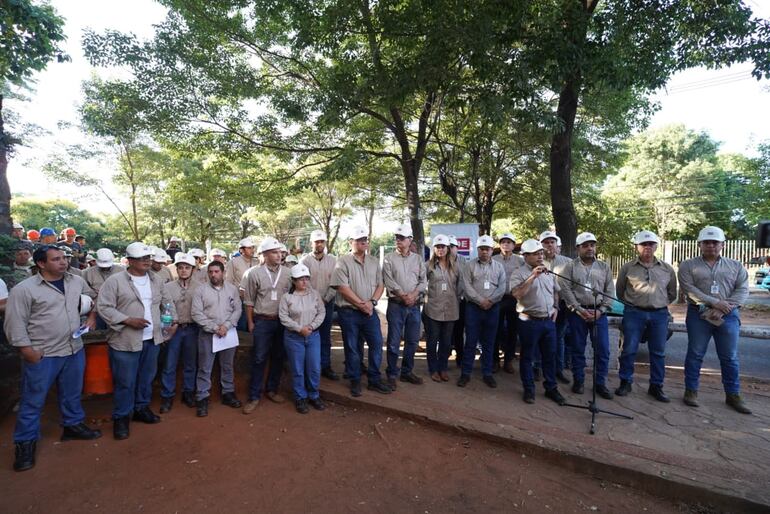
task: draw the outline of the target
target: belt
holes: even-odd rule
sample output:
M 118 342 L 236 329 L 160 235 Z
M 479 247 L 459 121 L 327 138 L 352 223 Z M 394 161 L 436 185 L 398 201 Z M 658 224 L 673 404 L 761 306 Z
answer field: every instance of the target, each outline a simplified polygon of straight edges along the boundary
M 540 317 L 531 315 L 525 312 L 523 314 L 527 316 L 530 320 L 541 321 L 547 321 L 551 320 L 551 318 L 547 316 L 545 317 Z
M 254 314 L 255 319 L 274 321 L 278 320 L 280 318 L 276 315 L 272 315 Z
M 591 310 L 599 310 L 601 306 L 600 304 L 595 307 L 592 305 L 580 305 L 581 308 Z
M 658 308 L 650 307 L 642 307 L 634 305 L 629 304 L 628 306 L 635 309 L 647 312 L 651 312 L 658 311 L 663 309 L 667 309 L 667 307 Z
M 178 323 L 178 328 L 181 329 L 186 328 L 189 326 L 191 326 L 195 324 L 191 322 L 192 323 Z

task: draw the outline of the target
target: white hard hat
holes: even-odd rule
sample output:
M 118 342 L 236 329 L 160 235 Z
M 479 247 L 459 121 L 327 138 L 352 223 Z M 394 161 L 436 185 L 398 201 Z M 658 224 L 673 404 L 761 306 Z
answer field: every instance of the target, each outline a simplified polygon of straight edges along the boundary
M 579 234 L 576 239 L 576 246 L 582 245 L 583 244 L 587 242 L 597 242 L 597 240 L 594 234 L 588 232 L 584 232 L 580 234 Z
M 633 244 L 638 245 L 647 242 L 652 242 L 658 244 L 660 243 L 658 236 L 654 233 L 650 231 L 646 230 L 642 230 L 635 234 L 632 240 Z
M 504 239 L 508 239 L 515 243 L 516 239 L 514 235 L 508 232 L 507 232 L 505 233 L 504 233 L 498 237 L 498 242 L 500 242 Z
M 255 245 L 251 237 L 248 237 L 241 239 L 239 243 L 239 248 L 245 248 L 254 247 Z
M 87 263 L 96 261 L 96 258 L 91 254 L 87 254 L 85 258 L 85 260 Z
M 205 257 L 205 253 L 202 249 L 196 248 L 192 248 L 194 249 L 190 249 L 187 253 L 193 257 L 196 258 L 201 258 Z
M 93 299 L 89 296 L 81 293 L 80 298 L 80 315 L 83 316 L 89 314 L 93 307 Z
M 25 228 L 20 223 L 16 222 L 14 222 L 13 225 L 13 229 L 18 229 L 22 230 Z
M 326 241 L 327 240 L 327 236 L 325 232 L 321 230 L 313 230 L 310 235 L 310 242 L 322 241 Z
M 355 240 L 363 238 L 368 238 L 368 233 L 367 229 L 361 226 L 356 226 L 353 230 L 350 236 L 350 239 Z
M 539 240 L 533 239 L 529 239 L 524 241 L 521 245 L 521 253 L 524 254 L 534 253 L 538 251 L 543 250 L 543 247 Z
M 307 266 L 302 264 L 298 264 L 293 266 L 290 273 L 292 278 L 310 277 L 310 271 Z
M 263 253 L 272 250 L 276 249 L 280 249 L 282 245 L 278 240 L 272 237 L 266 237 L 261 243 L 259 247 L 259 253 Z
M 443 234 L 438 234 L 433 238 L 432 245 L 433 247 L 440 245 L 449 246 L 450 244 L 450 238 L 447 236 Z
M 193 267 L 196 265 L 195 258 L 191 255 L 186 253 L 180 252 L 176 252 L 174 259 L 174 264 L 177 265 L 181 263 L 187 264 Z
M 494 241 L 491 236 L 487 235 L 481 235 L 477 240 L 476 244 L 476 248 L 480 248 L 480 247 L 484 246 L 492 248 L 494 247 Z
M 707 241 L 711 240 L 712 241 L 724 242 L 726 238 L 722 229 L 718 227 L 714 226 L 705 226 L 699 233 L 697 240 L 697 242 Z
M 540 234 L 539 238 L 539 242 L 541 242 L 541 243 L 546 239 L 552 238 L 556 240 L 558 245 L 560 239 L 556 234 L 554 231 L 545 231 Z
M 164 250 L 160 249 L 156 249 L 153 255 L 152 260 L 155 262 L 162 263 L 166 263 L 168 259 L 168 256 Z
M 113 253 L 110 249 L 106 248 L 99 248 L 96 253 L 96 263 L 98 267 L 105 268 L 109 268 L 113 266 L 115 258 Z
M 412 229 L 410 224 L 400 224 L 395 230 L 394 234 L 409 238 L 413 237 Z
M 448 238 L 450 246 L 452 246 L 451 245 L 460 247 L 459 246 L 458 242 L 455 236 L 453 235 L 449 235 Z
M 292 255 L 288 255 L 285 260 L 285 262 L 292 262 L 297 263 L 299 262 L 296 256 Z
M 220 249 L 216 248 L 215 248 L 211 250 L 210 254 L 212 257 L 216 256 L 227 257 L 227 253 Z
M 169 243 L 174 242 L 182 242 L 181 239 L 175 236 L 173 236 L 169 239 Z
M 556 239 L 557 246 L 561 247 L 562 245 L 562 241 L 561 239 L 557 234 Z
M 285 244 L 281 243 L 280 242 L 280 247 L 279 247 L 282 253 L 283 252 L 288 253 L 288 249 Z
M 126 254 L 128 258 L 140 258 L 153 255 L 153 252 L 150 247 L 145 244 L 141 242 L 133 242 L 126 247 Z

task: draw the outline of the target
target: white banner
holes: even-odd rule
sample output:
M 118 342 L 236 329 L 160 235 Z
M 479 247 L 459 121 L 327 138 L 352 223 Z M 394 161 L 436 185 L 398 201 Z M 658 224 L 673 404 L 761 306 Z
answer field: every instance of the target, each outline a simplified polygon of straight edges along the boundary
M 465 223 L 463 224 L 435 224 L 431 226 L 430 233 L 431 241 L 437 234 L 451 235 L 455 236 L 459 244 L 458 253 L 471 258 L 476 256 L 476 242 L 479 235 L 479 228 L 478 224 L 472 223 Z

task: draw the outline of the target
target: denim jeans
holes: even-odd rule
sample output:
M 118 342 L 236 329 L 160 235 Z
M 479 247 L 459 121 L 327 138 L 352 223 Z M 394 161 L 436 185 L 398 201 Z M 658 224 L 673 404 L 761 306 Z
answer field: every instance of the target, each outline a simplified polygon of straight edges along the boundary
M 457 362 L 462 362 L 464 350 L 465 320 L 465 312 L 467 303 L 466 300 L 461 298 L 459 302 L 459 315 L 458 320 L 455 321 L 453 330 L 452 341 L 452 345 L 456 356 Z
M 333 299 L 330 301 L 325 303 L 326 312 L 324 320 L 318 331 L 320 338 L 321 369 L 331 368 L 331 332 L 333 320 L 334 308 L 335 304 Z
M 13 438 L 17 442 L 36 440 L 40 438 L 40 419 L 47 395 L 52 385 L 56 382 L 59 408 L 61 415 L 61 426 L 75 425 L 84 421 L 85 415 L 81 403 L 81 397 L 85 364 L 85 350 L 81 349 L 73 355 L 61 357 L 44 357 L 37 363 L 33 364 L 23 361 L 22 370 L 21 396 Z
M 429 373 L 446 372 L 448 369 L 448 361 L 452 346 L 452 340 L 455 321 L 438 321 L 433 319 L 426 315 L 423 319 L 425 325 L 427 342 L 426 345 L 427 361 Z
M 668 308 L 663 308 L 652 311 L 645 311 L 626 305 L 622 321 L 623 345 L 619 361 L 619 376 L 621 380 L 633 382 L 634 367 L 635 359 L 641 339 L 646 333 L 649 348 L 650 370 L 650 385 L 663 385 L 665 374 L 665 349 L 668 331 Z
M 483 376 L 491 376 L 493 372 L 493 353 L 497 328 L 499 321 L 499 302 L 495 304 L 488 310 L 484 310 L 476 304 L 470 301 L 466 303 L 465 320 L 465 328 L 466 336 L 462 364 L 462 375 L 468 375 L 472 373 L 477 343 L 481 344 L 481 367 Z
M 594 365 L 596 369 L 596 385 L 605 385 L 609 366 L 609 340 L 607 315 L 602 315 L 597 320 L 594 335 L 594 322 L 588 323 L 576 313 L 570 313 L 568 319 L 570 329 L 572 333 L 572 367 L 573 379 L 577 382 L 584 383 L 586 362 L 585 351 L 587 339 L 589 334 L 594 345 Z
M 178 361 L 181 353 L 182 358 L 183 378 L 183 392 L 193 392 L 195 387 L 197 364 L 197 353 L 198 325 L 191 323 L 177 329 L 173 337 L 166 343 L 167 351 L 161 377 L 161 398 L 173 398 L 175 394 Z
M 693 305 L 688 305 L 686 320 L 686 324 L 688 336 L 688 348 L 685 360 L 685 383 L 686 389 L 698 391 L 699 379 L 702 362 L 708 347 L 709 342 L 713 336 L 718 357 L 720 361 L 723 388 L 726 393 L 740 393 L 738 347 L 740 323 L 739 311 L 735 308 L 731 313 L 723 317 L 724 322 L 721 326 L 717 327 L 700 318 L 698 308 Z
M 319 392 L 321 365 L 321 340 L 318 330 L 311 333 L 307 338 L 296 332 L 284 330 L 284 343 L 287 356 L 292 375 L 292 387 L 296 399 L 319 399 Z
M 525 321 L 519 320 L 518 328 L 521 347 L 519 368 L 524 391 L 535 391 L 532 360 L 533 349 L 537 347 L 541 356 L 541 362 L 545 389 L 550 390 L 556 388 L 555 373 L 556 329 L 555 321 L 530 319 Z
M 237 331 L 247 331 L 248 329 L 246 306 L 242 301 L 242 311 L 236 326 Z
M 260 399 L 262 393 L 265 370 L 269 360 L 269 368 L 265 388 L 267 392 L 277 392 L 279 388 L 284 359 L 283 334 L 284 329 L 279 320 L 267 320 L 256 318 L 254 322 L 251 375 L 248 401 Z
M 499 304 L 499 320 L 493 356 L 493 360 L 499 360 L 501 351 L 506 363 L 513 360 L 515 356 L 517 337 L 518 316 L 516 310 L 517 301 L 513 296 L 505 295 Z
M 420 309 L 418 305 L 406 306 L 392 301 L 388 302 L 386 317 L 388 323 L 387 340 L 387 362 L 386 373 L 388 377 L 396 377 L 400 372 L 406 375 L 412 372 L 414 364 L 414 356 L 418 345 L 420 334 Z M 398 364 L 402 334 L 404 339 L 404 347 L 402 365 L 400 371 Z
M 115 419 L 131 415 L 135 410 L 139 410 L 150 405 L 152 390 L 152 383 L 157 371 L 157 364 L 160 345 L 155 345 L 152 339 L 144 340 L 142 350 L 136 352 L 115 350 L 110 346 L 109 351 L 109 357 L 113 378 L 113 384 L 114 388 L 113 399 L 114 406 L 112 416 Z
M 369 316 L 357 309 L 347 308 L 340 308 L 337 313 L 343 337 L 345 356 L 345 372 L 353 382 L 361 379 L 361 364 L 362 352 L 359 348 L 359 336 L 362 335 L 368 345 L 368 367 L 367 372 L 369 383 L 377 383 L 381 380 L 380 368 L 382 356 L 382 346 L 383 342 L 379 318 L 376 310 Z

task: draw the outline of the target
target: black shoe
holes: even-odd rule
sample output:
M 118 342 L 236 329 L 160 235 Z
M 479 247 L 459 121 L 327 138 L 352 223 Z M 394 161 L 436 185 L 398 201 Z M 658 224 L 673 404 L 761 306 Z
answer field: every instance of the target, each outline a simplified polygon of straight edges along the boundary
M 561 371 L 556 373 L 555 377 L 557 381 L 563 384 L 568 384 L 571 382 L 570 381 Z
M 302 414 L 306 414 L 310 411 L 309 410 L 306 399 L 302 398 L 303 399 L 296 399 L 295 402 L 295 408 L 298 413 Z
M 167 397 L 162 397 L 161 400 L 160 409 L 160 413 L 163 414 L 168 412 L 172 409 L 173 401 L 173 397 L 165 398 Z
M 536 383 L 537 382 L 541 381 L 542 375 L 541 369 L 539 368 L 533 368 L 533 379 Z
M 662 389 L 662 385 L 650 384 L 648 390 L 648 394 L 655 398 L 658 402 L 669 403 L 671 399 L 664 393 Z
M 632 392 L 632 383 L 629 381 L 620 379 L 622 380 L 619 386 L 615 391 L 615 395 L 622 397 L 627 395 Z
M 182 393 L 182 403 L 191 408 L 195 407 L 196 403 L 195 401 L 194 394 L 192 391 L 186 391 Z
M 100 438 L 102 435 L 101 431 L 97 429 L 90 429 L 86 424 L 82 422 L 78 424 L 64 427 L 62 432 L 61 441 L 76 440 L 92 440 Z
M 197 401 L 196 404 L 196 417 L 204 417 L 208 416 L 208 410 L 209 398 L 204 398 Z
M 319 397 L 320 398 L 310 399 L 309 398 L 308 402 L 313 408 L 319 411 L 321 411 L 325 410 L 326 406 L 322 399 Z
M 555 402 L 559 405 L 563 405 L 566 401 L 564 397 L 560 393 L 556 387 L 545 392 L 545 396 Z
M 232 408 L 239 408 L 242 406 L 242 402 L 237 398 L 234 392 L 223 393 L 221 400 L 221 403 Z
M 525 389 L 523 395 L 523 401 L 528 404 L 534 404 L 535 402 L 535 395 L 534 390 Z
M 492 388 L 496 388 L 497 384 L 493 376 L 489 375 L 483 377 L 483 381 L 488 387 Z
M 13 467 L 15 471 L 19 472 L 29 470 L 35 466 L 36 440 L 29 441 L 15 442 L 15 459 Z
M 573 393 L 578 394 L 583 394 L 584 392 L 584 383 L 579 381 L 574 381 L 571 389 Z
M 113 419 L 113 433 L 114 439 L 119 440 L 123 440 L 128 438 L 130 433 L 129 428 L 130 419 L 128 415 L 123 417 Z
M 138 421 L 149 424 L 153 424 L 157 423 L 161 421 L 160 417 L 153 413 L 149 407 L 143 407 L 142 409 L 134 411 L 133 418 L 134 421 Z
M 382 394 L 390 394 L 392 391 L 390 387 L 382 382 L 378 381 L 373 383 L 372 382 L 368 383 L 367 389 L 378 392 Z
M 607 385 L 596 385 L 596 394 L 600 396 L 605 399 L 609 400 L 613 399 L 613 395 L 606 386 Z
M 461 375 L 457 382 L 457 386 L 460 387 L 464 387 L 468 384 L 470 380 L 470 376 L 469 375 L 461 374 Z
M 391 391 L 395 392 L 397 389 L 397 381 L 395 377 L 387 377 L 387 384 L 389 388 L 390 386 Z
M 327 367 L 322 369 L 321 374 L 324 377 L 331 380 L 336 381 L 340 380 L 339 376 L 331 367 Z
M 361 390 L 361 385 L 360 380 L 353 380 L 355 381 L 351 381 L 350 392 L 352 397 L 360 397 L 362 393 Z
M 400 381 L 409 383 L 417 385 L 423 384 L 423 379 L 411 372 L 409 373 L 400 375 Z

